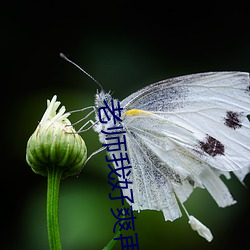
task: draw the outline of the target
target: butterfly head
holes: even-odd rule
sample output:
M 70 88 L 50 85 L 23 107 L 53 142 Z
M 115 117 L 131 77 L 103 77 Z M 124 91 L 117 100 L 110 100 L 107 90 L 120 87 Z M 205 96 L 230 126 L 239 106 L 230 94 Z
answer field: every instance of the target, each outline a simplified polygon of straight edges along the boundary
M 98 89 L 97 92 L 95 96 L 95 106 L 97 109 L 101 107 L 104 107 L 105 105 L 105 101 L 109 107 L 109 105 L 112 99 L 112 97 L 109 91 L 108 93 L 102 90 L 99 93 Z

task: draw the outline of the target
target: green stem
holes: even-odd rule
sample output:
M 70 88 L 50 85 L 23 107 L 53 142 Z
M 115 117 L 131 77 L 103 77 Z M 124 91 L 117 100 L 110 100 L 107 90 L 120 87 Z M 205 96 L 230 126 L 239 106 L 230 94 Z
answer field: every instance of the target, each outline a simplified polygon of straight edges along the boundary
M 62 172 L 61 168 L 55 167 L 51 167 L 53 168 L 48 168 L 48 172 L 47 193 L 47 222 L 48 236 L 50 248 L 50 250 L 61 250 L 60 234 L 59 229 L 59 210 L 58 212 L 59 204 L 59 193 L 60 183 Z
M 112 250 L 115 245 L 117 241 L 114 240 L 114 238 L 117 238 L 120 233 L 120 229 L 121 227 L 122 226 L 118 227 L 113 237 L 110 241 L 102 250 Z M 120 217 L 125 218 L 125 215 L 124 214 Z
M 117 230 L 113 237 L 110 241 L 103 249 L 104 250 L 109 250 L 113 249 L 114 245 L 115 247 L 116 241 L 113 239 L 119 236 L 118 235 L 121 233 L 119 232 L 121 231 Z

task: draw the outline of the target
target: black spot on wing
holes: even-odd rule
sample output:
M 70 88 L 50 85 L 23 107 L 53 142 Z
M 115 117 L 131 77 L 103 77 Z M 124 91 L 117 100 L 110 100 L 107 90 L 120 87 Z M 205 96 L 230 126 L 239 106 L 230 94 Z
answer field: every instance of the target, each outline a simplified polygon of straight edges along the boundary
M 241 122 L 242 113 L 230 111 L 227 111 L 226 118 L 224 118 L 224 124 L 230 128 L 234 129 L 238 129 L 238 128 L 242 127 Z
M 212 137 L 208 135 L 207 136 L 204 141 L 199 141 L 199 145 L 202 150 L 211 156 L 214 157 L 217 155 L 224 155 L 224 150 L 225 152 L 224 146 L 221 142 Z
M 186 178 L 189 183 L 193 188 L 195 184 L 195 181 L 189 176 Z
M 248 85 L 246 91 L 246 92 L 250 94 L 250 85 Z

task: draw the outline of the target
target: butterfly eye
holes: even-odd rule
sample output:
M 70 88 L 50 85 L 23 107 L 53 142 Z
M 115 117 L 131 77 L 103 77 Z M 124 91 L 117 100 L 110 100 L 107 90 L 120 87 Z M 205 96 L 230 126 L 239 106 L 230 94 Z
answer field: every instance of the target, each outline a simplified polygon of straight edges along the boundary
M 108 104 L 109 104 L 111 100 L 111 96 L 108 94 L 106 94 L 103 99 L 103 101 L 104 101 Z

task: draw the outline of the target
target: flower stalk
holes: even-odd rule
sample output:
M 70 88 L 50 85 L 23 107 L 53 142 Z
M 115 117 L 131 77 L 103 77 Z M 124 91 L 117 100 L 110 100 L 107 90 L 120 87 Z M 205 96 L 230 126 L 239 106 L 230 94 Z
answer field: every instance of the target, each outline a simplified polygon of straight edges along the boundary
M 60 182 L 63 171 L 62 171 L 56 167 L 53 167 L 48 169 L 47 192 L 47 224 L 48 236 L 50 248 L 50 250 L 61 250 L 60 230 L 59 229 L 59 194 Z
M 47 177 L 47 221 L 48 235 L 50 250 L 62 250 L 61 246 L 59 226 L 59 214 L 58 210 L 59 206 L 59 191 L 61 179 L 77 174 L 81 169 L 87 157 L 87 150 L 84 142 L 80 135 L 75 131 L 67 117 L 71 114 L 69 113 L 65 113 L 66 110 L 64 106 L 57 112 L 58 107 L 60 106 L 60 102 L 56 101 L 57 96 L 54 96 L 51 101 L 47 100 L 47 108 L 40 122 L 35 131 L 28 140 L 26 154 L 26 160 L 27 162 L 35 173 L 40 174 Z

